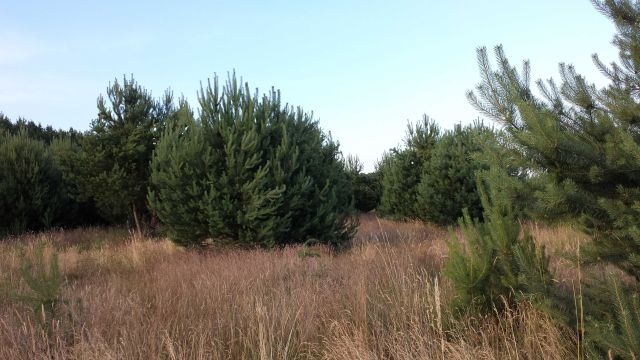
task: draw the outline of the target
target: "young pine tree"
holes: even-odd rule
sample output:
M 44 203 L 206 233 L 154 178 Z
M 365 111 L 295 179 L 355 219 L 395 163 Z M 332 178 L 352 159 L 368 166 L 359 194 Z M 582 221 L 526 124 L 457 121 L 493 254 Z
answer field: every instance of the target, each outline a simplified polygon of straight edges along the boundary
M 363 173 L 363 165 L 357 156 L 352 156 L 350 155 L 345 158 L 346 173 L 349 178 L 353 192 L 354 205 L 357 210 L 361 212 L 368 212 L 373 210 L 377 207 L 380 200 L 380 184 L 376 173 Z
M 486 127 L 480 122 L 473 125 L 464 127 L 457 125 L 454 129 L 443 134 L 435 146 L 431 156 L 424 165 L 420 182 L 418 186 L 418 215 L 424 221 L 444 225 L 454 224 L 461 216 L 465 207 L 472 218 L 480 218 L 482 214 L 482 208 L 476 185 L 476 172 L 487 168 L 476 158 L 482 155 L 483 146 L 495 141 L 492 130 Z
M 311 240 L 338 246 L 344 245 L 353 235 L 351 189 L 337 145 L 320 130 L 316 121 L 301 110 L 281 105 L 279 92 L 273 91 L 261 97 L 251 93 L 247 84 L 241 86 L 234 73 L 221 90 L 217 77 L 199 92 L 201 112 L 199 118 L 194 120 L 190 114 L 182 114 L 179 126 L 167 129 L 152 160 L 152 184 L 149 200 L 170 237 L 180 244 L 198 246 L 206 237 L 221 243 L 267 247 L 305 242 Z
M 514 157 L 528 159 L 526 171 L 530 174 L 545 174 L 550 181 L 537 195 L 540 207 L 552 212 L 559 212 L 580 218 L 580 222 L 593 239 L 589 253 L 591 261 L 603 261 L 613 264 L 640 281 L 640 184 L 640 101 L 636 93 L 640 83 L 640 35 L 640 3 L 628 0 L 594 1 L 598 9 L 613 20 L 618 29 L 614 42 L 619 49 L 621 62 L 607 67 L 594 55 L 594 61 L 611 82 L 609 86 L 600 90 L 590 84 L 570 66 L 561 64 L 562 83 L 558 86 L 553 80 L 536 82 L 543 98 L 535 97 L 530 87 L 529 68 L 527 61 L 520 73 L 509 63 L 501 47 L 496 48 L 498 70 L 492 70 L 485 49 L 479 49 L 478 56 L 483 82 L 479 84 L 476 91 L 468 94 L 470 100 L 477 108 L 503 125 Z
M 205 215 L 207 210 L 202 201 L 205 197 L 208 187 L 208 176 L 207 171 L 211 166 L 212 155 L 205 140 L 203 128 L 196 123 L 191 110 L 184 101 L 178 111 L 175 121 L 168 123 L 162 138 L 155 150 L 151 164 L 151 186 L 149 194 L 149 202 L 159 218 L 163 222 L 166 235 L 177 243 L 184 246 L 188 246 L 194 241 L 202 241 L 208 237 L 208 223 Z
M 121 222 L 129 218 L 136 226 L 137 230 L 141 231 L 142 216 L 148 214 L 146 200 L 150 174 L 149 164 L 154 149 L 164 128 L 164 123 L 174 112 L 171 93 L 167 92 L 161 101 L 157 101 L 133 79 L 125 78 L 122 83 L 116 81 L 107 88 L 107 98 L 100 96 L 98 100 L 98 117 L 93 121 L 89 134 L 83 139 L 82 146 L 83 153 L 80 161 L 84 164 L 82 176 L 84 183 L 80 188 L 84 191 L 84 198 L 93 200 L 103 216 L 113 222 Z
M 425 115 L 422 120 L 413 126 L 409 123 L 405 143 L 405 147 L 401 149 L 393 149 L 384 156 L 379 166 L 381 176 L 382 192 L 379 209 L 383 215 L 399 219 L 418 218 L 417 204 L 418 188 L 422 174 L 424 165 L 430 158 L 440 136 L 440 131 L 437 125 Z
M 544 253 L 544 248 L 537 246 L 526 228 L 522 229 L 514 214 L 510 199 L 506 194 L 495 191 L 490 182 L 486 190 L 484 183 L 478 180 L 478 188 L 484 211 L 484 223 L 471 218 L 466 209 L 460 223 L 463 239 L 454 234 L 448 244 L 449 254 L 443 273 L 451 279 L 455 290 L 455 305 L 460 311 L 489 312 L 495 309 L 499 310 L 517 305 L 518 301 L 525 300 L 545 306 L 549 295 L 551 277 L 548 267 L 548 260 Z

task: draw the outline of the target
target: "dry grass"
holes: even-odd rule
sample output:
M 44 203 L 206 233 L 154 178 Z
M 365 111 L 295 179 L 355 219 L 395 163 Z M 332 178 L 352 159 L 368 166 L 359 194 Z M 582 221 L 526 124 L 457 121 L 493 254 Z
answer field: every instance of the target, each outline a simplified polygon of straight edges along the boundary
M 65 278 L 63 315 L 50 320 L 50 330 L 46 331 L 35 321 L 28 307 L 0 296 L 0 359 L 406 359 L 575 359 L 575 340 L 570 330 L 561 330 L 542 314 L 526 306 L 502 315 L 483 318 L 455 319 L 447 310 L 450 297 L 449 284 L 439 276 L 446 249 L 443 241 L 448 232 L 415 223 L 396 223 L 369 216 L 362 219 L 354 248 L 342 255 L 321 248 L 322 257 L 301 259 L 296 248 L 268 251 L 233 250 L 211 253 L 180 250 L 167 241 L 130 241 L 123 232 L 92 229 L 34 235 L 0 245 L 0 275 L 13 288 L 24 288 L 18 273 L 20 247 L 32 252 L 34 240 L 42 239 L 60 251 L 60 269 Z M 534 233 L 553 251 L 566 251 L 576 233 L 566 230 L 534 229 Z M 564 270 L 564 264 L 558 259 L 554 266 Z M 563 276 L 573 276 L 568 270 Z

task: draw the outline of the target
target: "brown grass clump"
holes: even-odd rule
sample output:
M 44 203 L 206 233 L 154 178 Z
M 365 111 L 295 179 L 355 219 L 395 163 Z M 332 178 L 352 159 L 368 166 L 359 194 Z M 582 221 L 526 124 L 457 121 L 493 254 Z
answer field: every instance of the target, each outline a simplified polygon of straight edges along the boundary
M 574 357 L 575 341 L 571 331 L 560 329 L 544 315 L 526 305 L 504 314 L 459 320 L 448 312 L 450 286 L 439 274 L 446 254 L 446 231 L 416 223 L 399 223 L 382 220 L 370 215 L 363 218 L 352 250 L 338 255 L 320 247 L 321 257 L 300 258 L 297 248 L 274 250 L 183 251 L 165 240 L 130 241 L 121 231 L 92 229 L 32 235 L 0 245 L 0 274 L 7 288 L 26 289 L 19 276 L 19 248 L 32 252 L 35 241 L 44 239 L 49 250 L 58 248 L 61 274 L 65 279 L 63 308 L 47 331 L 34 320 L 29 308 L 0 294 L 0 359 L 505 359 L 564 359 Z M 552 246 L 555 235 L 549 235 L 547 248 Z

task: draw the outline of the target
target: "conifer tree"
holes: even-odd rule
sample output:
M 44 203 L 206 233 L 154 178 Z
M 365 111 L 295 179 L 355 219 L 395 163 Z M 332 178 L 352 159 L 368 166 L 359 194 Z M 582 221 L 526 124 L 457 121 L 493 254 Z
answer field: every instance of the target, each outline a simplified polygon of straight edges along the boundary
M 78 175 L 84 167 L 84 163 L 77 161 L 81 150 L 78 143 L 84 135 L 72 129 L 66 130 L 60 130 L 54 129 L 50 126 L 44 127 L 32 121 L 27 121 L 21 118 L 13 122 L 0 113 L 0 138 L 7 142 L 6 146 L 12 146 L 11 151 L 20 164 L 13 170 L 20 172 L 29 167 L 42 167 L 42 171 L 50 176 L 49 181 L 55 185 L 55 193 L 40 199 L 45 202 L 40 204 L 44 213 L 49 208 L 55 208 L 54 220 L 41 221 L 48 217 L 41 214 L 37 218 L 26 221 L 25 226 L 17 226 L 12 232 L 17 232 L 27 230 L 43 230 L 48 227 L 55 226 L 67 227 L 100 223 L 101 221 L 93 204 L 89 202 L 78 201 Z M 5 199 L 30 198 L 32 194 L 29 186 L 17 188 L 12 188 L 11 193 L 6 194 Z M 7 182 L 15 176 L 11 174 L 6 177 Z M 9 213 L 8 219 L 19 216 Z M 44 154 L 44 156 L 31 157 L 37 154 Z M 44 181 L 46 177 L 39 180 Z M 18 191 L 27 192 L 23 194 Z M 39 150 L 35 148 L 44 148 Z
M 156 213 L 165 226 L 166 234 L 178 244 L 188 246 L 193 240 L 201 241 L 208 237 L 208 224 L 206 216 L 207 209 L 203 200 L 206 196 L 208 186 L 208 175 L 207 171 L 211 166 L 212 153 L 205 140 L 203 127 L 197 124 L 192 112 L 185 101 L 178 111 L 175 122 L 167 124 L 163 137 L 155 150 L 151 167 L 151 180 L 152 185 L 149 194 L 149 201 Z
M 377 174 L 375 173 L 364 173 L 363 170 L 364 166 L 357 156 L 350 155 L 346 157 L 345 161 L 346 171 L 351 183 L 353 194 L 354 205 L 357 210 L 363 212 L 368 212 L 375 209 L 378 205 L 380 198 L 381 190 Z
M 267 247 L 304 242 L 311 239 L 337 246 L 344 245 L 352 235 L 351 213 L 352 209 L 350 184 L 336 143 L 322 133 L 316 121 L 301 110 L 282 105 L 279 92 L 273 90 L 261 97 L 250 92 L 247 84 L 242 85 L 233 74 L 221 90 L 216 77 L 200 90 L 199 99 L 201 111 L 198 120 L 185 114 L 177 129 L 167 129 L 152 160 L 152 184 L 149 200 L 172 239 L 184 245 L 199 245 L 206 237 L 222 243 Z
M 90 191 L 83 187 L 89 185 L 84 180 L 83 175 L 86 171 L 86 163 L 80 143 L 82 142 L 82 133 L 77 136 L 69 135 L 54 139 L 49 147 L 54 163 L 60 174 L 61 178 L 61 186 L 60 190 L 64 201 L 62 205 L 63 209 L 59 220 L 61 226 L 69 227 L 105 224 L 105 219 L 100 216 L 94 200 L 84 195 Z
M 140 232 L 141 216 L 147 213 L 146 197 L 150 173 L 149 165 L 153 150 L 163 130 L 166 119 L 174 113 L 171 93 L 167 92 L 161 101 L 154 100 L 151 94 L 140 86 L 133 78 L 129 79 L 125 77 L 122 83 L 116 81 L 107 88 L 107 99 L 101 95 L 98 99 L 98 117 L 92 123 L 91 130 L 82 143 L 83 152 L 81 161 L 85 164 L 82 175 L 84 183 L 82 186 L 84 199 L 93 199 L 102 215 L 114 222 L 120 222 L 131 218 Z
M 0 235 L 15 234 L 29 230 L 40 230 L 55 225 L 60 212 L 64 196 L 61 192 L 61 177 L 49 150 L 44 143 L 29 138 L 24 130 L 16 135 L 0 134 L 0 188 Z
M 475 123 L 474 125 L 463 127 L 457 124 L 453 130 L 443 134 L 435 146 L 432 155 L 426 162 L 424 166 L 418 190 L 417 204 L 419 217 L 424 221 L 444 225 L 454 224 L 462 215 L 462 211 L 466 208 L 471 218 L 482 218 L 482 208 L 476 185 L 476 172 L 487 168 L 476 158 L 482 155 L 482 148 L 494 140 L 492 131 L 481 123 Z
M 481 111 L 502 124 L 510 142 L 509 147 L 515 156 L 527 161 L 521 161 L 529 175 L 545 174 L 550 181 L 537 196 L 540 206 L 550 211 L 567 213 L 580 218 L 581 223 L 593 239 L 590 260 L 610 262 L 640 281 L 640 181 L 640 101 L 636 90 L 640 87 L 640 26 L 640 3 L 628 0 L 594 1 L 598 9 L 614 21 L 618 31 L 613 43 L 619 48 L 620 63 L 606 66 L 594 55 L 597 66 L 611 81 L 609 86 L 600 90 L 590 84 L 569 65 L 560 64 L 562 83 L 558 86 L 553 80 L 536 82 L 542 98 L 535 96 L 530 86 L 529 64 L 525 61 L 522 72 L 518 72 L 509 62 L 501 47 L 496 47 L 497 71 L 491 68 L 486 49 L 479 49 L 478 56 L 482 80 L 475 91 L 468 94 L 470 101 Z
M 522 229 L 516 217 L 508 194 L 500 192 L 489 183 L 478 182 L 478 188 L 482 202 L 484 223 L 472 218 L 466 210 L 459 222 L 464 238 L 454 235 L 448 244 L 449 252 L 443 273 L 451 279 L 455 290 L 455 306 L 462 311 L 490 312 L 495 309 L 499 310 L 517 305 L 518 301 L 524 299 L 546 307 L 552 278 L 548 269 L 548 259 L 544 252 L 544 247 L 538 247 L 526 228 Z
M 382 192 L 379 209 L 382 214 L 399 219 L 418 218 L 417 203 L 418 189 L 424 165 L 430 158 L 440 135 L 440 131 L 437 125 L 425 115 L 415 126 L 409 123 L 405 140 L 405 147 L 401 149 L 393 149 L 385 155 L 379 166 L 382 178 Z

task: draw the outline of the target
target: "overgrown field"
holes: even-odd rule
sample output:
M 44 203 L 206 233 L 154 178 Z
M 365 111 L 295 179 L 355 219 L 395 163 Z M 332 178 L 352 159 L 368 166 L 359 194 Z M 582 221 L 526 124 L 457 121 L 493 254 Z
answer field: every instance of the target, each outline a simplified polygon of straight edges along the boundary
M 335 254 L 324 248 L 291 247 L 281 250 L 228 250 L 184 251 L 166 240 L 132 240 L 125 231 L 90 229 L 25 236 L 0 245 L 0 269 L 4 283 L 0 311 L 0 358 L 7 359 L 345 359 L 556 359 L 577 358 L 579 344 L 575 329 L 559 327 L 540 312 L 526 305 L 500 315 L 466 318 L 454 317 L 449 310 L 452 289 L 440 272 L 446 253 L 447 231 L 414 223 L 396 223 L 367 216 L 362 218 L 354 247 L 345 253 Z M 45 260 L 53 247 L 58 250 L 62 289 L 55 311 L 36 314 L 26 299 L 16 301 L 16 295 L 33 295 L 20 272 L 22 257 L 34 254 L 39 240 L 45 240 Z M 568 289 L 578 290 L 580 273 L 572 269 L 561 254 L 575 252 L 583 236 L 567 227 L 553 229 L 531 226 L 535 238 L 546 245 L 558 283 Z

